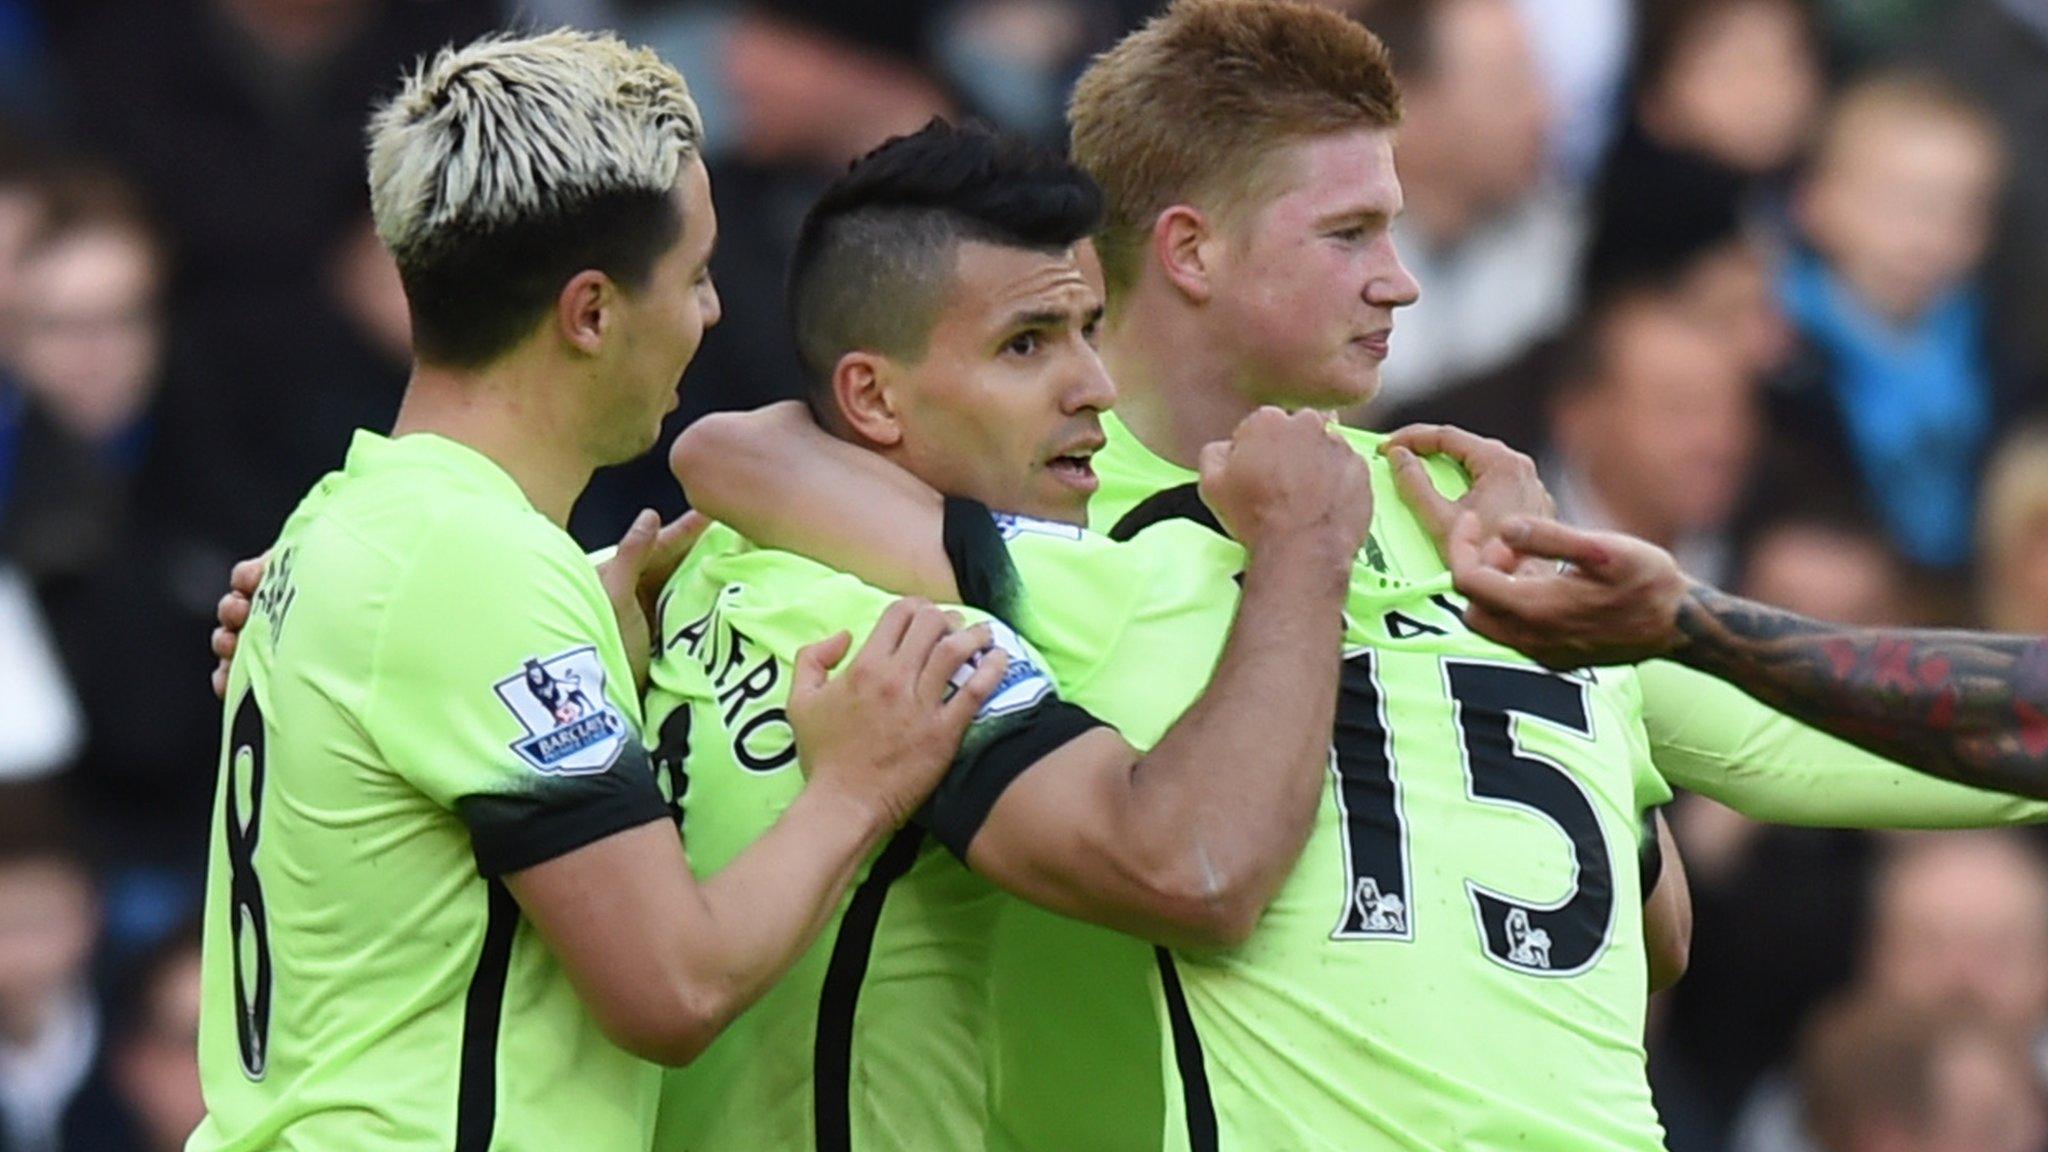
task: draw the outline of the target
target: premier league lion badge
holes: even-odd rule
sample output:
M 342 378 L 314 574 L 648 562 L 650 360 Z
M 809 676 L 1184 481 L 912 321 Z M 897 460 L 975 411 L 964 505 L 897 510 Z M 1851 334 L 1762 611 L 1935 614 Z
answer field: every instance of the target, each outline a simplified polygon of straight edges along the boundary
M 625 742 L 626 723 L 606 699 L 604 667 L 594 648 L 587 646 L 544 659 L 526 659 L 520 672 L 497 682 L 494 691 L 529 733 L 509 747 L 542 774 L 568 776 L 601 773 L 613 764 Z

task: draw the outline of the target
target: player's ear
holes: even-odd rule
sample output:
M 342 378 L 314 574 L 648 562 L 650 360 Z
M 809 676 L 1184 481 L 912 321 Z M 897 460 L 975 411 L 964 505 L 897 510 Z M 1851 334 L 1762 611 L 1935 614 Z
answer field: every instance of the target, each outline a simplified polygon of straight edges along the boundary
M 1187 205 L 1175 205 L 1164 210 L 1155 219 L 1151 235 L 1152 258 L 1167 278 L 1191 303 L 1205 303 L 1211 296 L 1218 235 L 1208 217 L 1198 209 Z
M 595 356 L 601 351 L 604 338 L 617 319 L 615 312 L 618 300 L 618 287 L 608 275 L 596 269 L 586 269 L 568 280 L 557 295 L 552 318 L 562 339 L 584 355 Z
M 831 390 L 840 414 L 852 431 L 865 441 L 879 447 L 893 447 L 901 442 L 903 430 L 885 385 L 888 363 L 886 358 L 873 353 L 855 350 L 843 355 L 833 369 Z

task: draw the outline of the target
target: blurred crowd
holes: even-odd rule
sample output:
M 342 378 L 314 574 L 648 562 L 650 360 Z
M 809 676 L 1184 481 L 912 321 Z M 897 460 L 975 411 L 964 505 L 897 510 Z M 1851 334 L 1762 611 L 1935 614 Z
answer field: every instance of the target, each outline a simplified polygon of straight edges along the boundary
M 673 422 L 797 394 L 801 383 L 780 310 L 780 273 L 806 203 L 849 158 L 935 114 L 971 116 L 1057 142 L 1066 90 L 1084 63 L 1154 7 L 1144 0 L 0 0 L 0 1152 L 170 1152 L 197 1119 L 195 926 L 219 727 L 203 641 L 230 562 L 263 548 L 305 488 L 340 460 L 351 428 L 388 426 L 407 372 L 407 316 L 394 269 L 369 230 L 361 151 L 365 111 L 422 52 L 507 24 L 609 27 L 654 46 L 685 72 L 706 115 L 722 232 L 715 268 L 727 319 L 705 344 Z M 1698 576 L 1826 620 L 2048 630 L 2048 211 L 2048 0 L 1354 0 L 1346 5 L 1393 45 L 1408 105 L 1398 157 L 1408 205 L 1397 236 L 1424 296 L 1399 318 L 1383 397 L 1351 418 L 1374 427 L 1445 420 L 1505 439 L 1537 456 L 1565 517 L 1665 544 Z M 1673 811 L 1698 910 L 1691 974 L 1656 1006 L 1651 1065 L 1675 1152 L 2028 1152 L 2048 1146 L 2048 837 L 2029 832 L 1902 836 L 1769 829 L 1691 796 Z M 590 546 L 606 542 L 644 505 L 677 512 L 681 495 L 653 458 L 600 475 L 571 528 Z

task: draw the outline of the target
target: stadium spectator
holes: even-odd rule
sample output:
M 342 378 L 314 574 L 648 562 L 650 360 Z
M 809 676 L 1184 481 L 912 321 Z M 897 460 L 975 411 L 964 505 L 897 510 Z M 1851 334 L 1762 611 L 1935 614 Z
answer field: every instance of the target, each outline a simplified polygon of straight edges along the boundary
M 2026 1049 L 1998 1027 L 1971 1014 L 1940 1013 L 1904 1008 L 1881 999 L 1861 999 L 1835 1007 L 1816 1021 L 1803 1046 L 1800 1071 L 1804 1123 L 1818 1152 L 2036 1152 L 2048 1138 L 2048 1113 L 2044 1113 L 2039 1087 L 2030 1079 Z
M 1584 230 L 1571 198 L 1545 184 L 1545 149 L 1551 122 L 1548 98 L 1515 0 L 1375 0 L 1366 21 L 1389 44 L 1402 87 L 1404 112 L 1398 165 L 1406 204 L 1394 232 L 1403 260 L 1426 291 L 1400 317 L 1385 370 L 1381 404 L 1410 403 L 1505 364 L 1565 323 L 1573 303 L 1573 278 Z
M 391 88 L 404 67 L 429 49 L 482 32 L 502 18 L 495 0 L 325 0 L 100 0 L 50 8 L 51 34 L 77 143 L 114 162 L 147 193 L 150 210 L 179 243 L 169 291 L 172 358 L 163 391 L 163 431 L 185 494 L 175 513 L 201 538 L 218 542 L 228 560 L 266 544 L 303 489 L 339 461 L 353 427 L 389 424 L 403 376 L 376 372 L 332 299 L 329 275 L 338 245 L 368 212 L 361 151 L 364 120 L 373 97 Z
M 24 389 L 62 431 L 84 444 L 116 471 L 130 471 L 141 456 L 149 404 L 158 382 L 163 346 L 160 301 L 165 256 L 132 193 L 118 177 L 98 172 L 81 171 L 50 181 L 38 226 L 17 256 L 14 359 Z
M 1739 587 L 1741 595 L 1815 618 L 1841 624 L 1878 626 L 1895 623 L 1913 617 L 1904 589 L 1905 577 L 1881 529 L 1850 514 L 1796 508 L 1779 512 L 1745 532 Z
M 1702 193 L 1694 202 L 1698 210 L 1662 216 L 1646 207 L 1633 231 L 1612 230 L 1615 218 L 1604 219 L 1587 252 L 1584 296 L 1589 302 L 1568 333 L 1543 342 L 1504 367 L 1390 412 L 1382 421 L 1390 428 L 1413 422 L 1452 424 L 1504 441 L 1539 458 L 1551 450 L 1544 419 L 1574 343 L 1583 343 L 1589 323 L 1596 324 L 1608 301 L 1633 293 L 1656 295 L 1689 320 L 1714 334 L 1759 378 L 1768 379 L 1786 367 L 1793 336 L 1777 302 L 1773 282 L 1774 252 L 1756 228 L 1746 226 L 1735 196 Z
M 0 698 L 9 701 L 8 723 L 0 729 L 0 779 L 43 775 L 67 765 L 83 738 L 83 719 L 34 589 L 35 548 L 28 542 L 44 534 L 34 528 L 37 506 L 67 497 L 80 466 L 79 454 L 64 437 L 49 434 L 47 420 L 33 408 L 18 379 L 16 338 L 20 256 L 43 219 L 41 169 L 19 148 L 0 140 Z
M 10 1152 L 99 1152 L 87 1134 L 99 1118 L 112 1112 L 111 1092 L 98 1061 L 102 1019 L 90 986 L 90 965 L 98 921 L 97 899 L 90 872 L 68 817 L 47 785 L 17 785 L 0 790 L 0 1148 Z
M 1579 363 L 1564 371 L 1551 416 L 1553 450 L 1545 462 L 1545 475 L 1563 520 L 1588 526 L 1615 527 L 1671 548 L 1688 571 L 1708 580 L 1726 577 L 1732 559 L 1729 531 L 1749 476 L 1758 434 L 1757 381 L 1718 335 L 1694 324 L 1656 295 L 1637 291 L 1614 298 L 1586 322 Z
M 366 217 L 339 241 L 329 269 L 329 281 L 334 299 L 371 356 L 394 375 L 405 371 L 411 363 L 411 328 L 409 311 L 397 265 L 377 237 L 371 220 Z
M 1597 230 L 1623 238 L 1646 230 L 1690 227 L 1687 216 L 1695 212 L 1718 213 L 1731 197 L 1747 212 L 1767 208 L 1776 179 L 1792 164 L 1807 139 L 1824 94 L 1816 38 L 1801 0 L 1651 0 L 1645 7 L 1631 116 L 1608 160 L 1594 212 Z
M 1671 190 L 1679 198 L 1609 205 L 1598 219 L 1587 249 L 1583 270 L 1584 295 L 1594 301 L 1637 284 L 1658 287 L 1694 319 L 1723 335 L 1752 371 L 1769 379 L 1787 368 L 1793 337 L 1774 294 L 1774 276 L 1780 253 L 1768 229 L 1759 226 L 1745 210 L 1744 190 L 1736 183 L 1707 180 Z
M 1905 837 L 1895 843 L 1874 885 L 1872 929 L 1865 964 L 1865 981 L 1893 1001 L 1934 1010 L 1982 1010 L 1995 1024 L 2031 1038 L 2048 1038 L 2048 870 L 2034 846 L 2010 831 L 1983 831 Z
M 103 1152 L 179 1152 L 204 1115 L 196 1053 L 201 991 L 201 947 L 197 924 L 188 924 L 130 963 L 115 997 L 105 1064 L 121 1107 L 107 1115 Z
M 1893 837 L 1872 883 L 1872 918 L 1861 966 L 1860 993 L 1885 1006 L 1893 1018 L 1919 1013 L 1934 1019 L 1975 1020 L 2038 1051 L 2048 1036 L 2048 868 L 2026 840 L 2006 830 Z M 1798 1093 L 1792 1076 L 1766 1076 L 1737 1122 L 1734 1144 L 1738 1152 L 1796 1152 L 1809 1147 L 1799 1133 Z M 2038 1094 L 2044 1069 L 2037 1056 L 2021 1059 L 2026 1095 Z M 2019 1144 L 1964 1142 L 1955 1147 L 2038 1149 L 2042 1135 Z M 1910 1120 L 1938 1126 L 1949 1123 L 1924 1104 Z M 1813 1115 L 1815 1135 L 1839 1134 L 1840 1127 Z M 1802 1065 L 1811 1113 L 1813 1058 L 1810 1052 Z M 1823 1092 L 1823 1116 L 1834 1106 L 1833 1089 Z M 2039 1117 L 2025 1131 L 2041 1132 Z
M 1987 337 L 1985 300 L 1975 277 L 1990 240 L 2004 160 L 1995 125 L 1967 98 L 1929 77 L 1888 73 L 1850 87 L 1830 115 L 1813 163 L 1798 192 L 1797 217 L 1810 248 L 1795 255 L 1780 275 L 1780 294 L 1818 369 L 1810 383 L 1775 397 L 1774 422 L 1810 456 L 1835 460 L 1841 474 L 1859 477 L 1895 544 L 1912 561 L 1932 569 L 1957 569 L 1969 560 L 1976 478 L 1992 430 L 2032 402 L 2004 377 Z
M 97 168 L 69 167 L 36 176 L 36 221 L 16 262 L 19 304 L 15 307 L 13 464 L 0 488 L 1 604 L 25 605 L 0 626 L 0 675 L 9 705 L 8 739 L 69 716 L 84 729 L 50 767 L 73 764 L 71 783 L 92 808 L 96 829 L 120 829 L 113 839 L 138 852 L 175 842 L 187 858 L 203 833 L 206 763 L 218 735 L 218 714 L 202 694 L 181 692 L 176 672 L 189 662 L 189 631 L 208 611 L 209 594 L 181 611 L 171 590 L 189 554 L 168 526 L 194 488 L 188 460 L 168 469 L 151 402 L 162 372 L 162 245 L 125 182 Z M 42 631 L 20 624 L 33 611 Z M 61 702 L 48 698 L 66 684 Z
M 1652 0 L 1647 4 L 1634 117 L 1641 143 L 1685 154 L 1753 177 L 1782 173 L 1806 141 L 1823 95 L 1823 77 L 1808 12 L 1798 0 Z
M 2000 121 L 2011 153 L 2012 175 L 2004 204 L 2000 243 L 1995 248 L 1991 270 L 2002 337 L 2024 356 L 2024 366 L 2036 380 L 2048 385 L 2048 325 L 2040 321 L 2048 312 L 2048 78 L 2048 5 L 2038 0 L 1956 0 L 1915 46 L 1919 58 L 1938 65 L 1953 81 L 1971 90 Z
M 2035 425 L 2013 435 L 1997 450 L 1987 470 L 1978 519 L 1978 604 L 1982 625 L 1995 631 L 2032 635 L 2048 634 L 2048 427 Z
M 0 561 L 14 574 L 17 611 L 7 656 L 0 678 L 12 682 L 30 731 L 77 713 L 75 704 L 34 700 L 56 694 L 90 696 L 87 677 L 98 658 L 71 641 L 67 588 L 95 577 L 127 523 L 126 490 L 142 451 L 148 401 L 157 384 L 161 342 L 157 315 L 161 260 L 155 238 L 123 184 L 105 173 L 79 170 L 39 180 L 31 228 L 18 248 L 8 279 L 14 286 L 7 360 L 12 365 L 13 397 L 0 395 L 0 405 L 13 410 L 12 464 L 0 490 Z M 32 616 L 41 617 L 47 633 L 39 644 Z M 77 735 L 65 747 L 76 751 Z

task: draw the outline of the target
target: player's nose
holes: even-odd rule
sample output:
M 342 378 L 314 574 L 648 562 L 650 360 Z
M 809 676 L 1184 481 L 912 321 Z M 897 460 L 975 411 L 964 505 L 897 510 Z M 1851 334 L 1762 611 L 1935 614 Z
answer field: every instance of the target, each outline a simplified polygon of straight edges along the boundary
M 1397 308 L 1413 304 L 1419 299 L 1421 288 L 1419 282 L 1406 266 L 1389 234 L 1383 241 L 1384 251 L 1365 287 L 1364 298 L 1368 303 L 1378 307 Z
M 1085 411 L 1106 411 L 1113 407 L 1117 397 L 1116 388 L 1100 358 L 1091 348 L 1078 358 L 1063 397 L 1063 411 L 1069 414 Z

